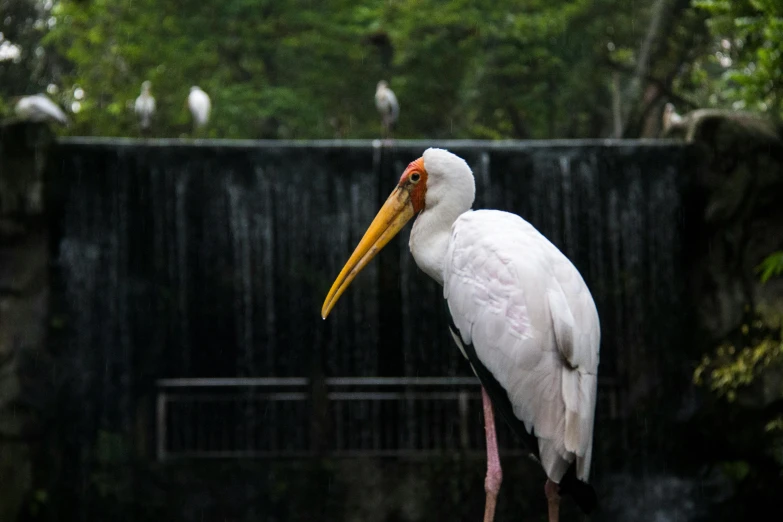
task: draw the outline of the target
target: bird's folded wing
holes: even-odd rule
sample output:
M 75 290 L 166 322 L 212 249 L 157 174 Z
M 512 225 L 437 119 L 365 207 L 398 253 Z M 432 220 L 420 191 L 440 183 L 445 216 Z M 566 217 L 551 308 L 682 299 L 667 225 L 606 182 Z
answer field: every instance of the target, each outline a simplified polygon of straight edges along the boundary
M 464 342 L 473 344 L 478 358 L 507 392 L 515 414 L 538 439 L 540 459 L 549 477 L 558 481 L 576 459 L 577 477 L 585 479 L 589 473 L 598 361 L 599 328 L 597 313 L 589 292 L 577 270 L 549 241 L 518 216 L 498 211 L 477 211 L 464 214 L 455 222 L 444 268 L 444 292 L 454 321 Z

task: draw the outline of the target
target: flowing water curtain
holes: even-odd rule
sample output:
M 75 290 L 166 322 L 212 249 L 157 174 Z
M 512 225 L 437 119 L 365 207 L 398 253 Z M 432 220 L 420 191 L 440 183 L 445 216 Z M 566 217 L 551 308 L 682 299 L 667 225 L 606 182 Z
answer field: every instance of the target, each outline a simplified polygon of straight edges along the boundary
M 74 319 L 69 340 L 84 371 L 84 392 L 95 405 L 84 414 L 96 421 L 114 411 L 128 424 L 134 399 L 163 377 L 470 376 L 470 372 L 446 333 L 441 289 L 421 274 L 407 250 L 407 232 L 401 234 L 357 280 L 355 291 L 346 295 L 339 313 L 325 323 L 318 315 L 323 294 L 408 161 L 420 154 L 424 145 L 402 144 L 393 150 L 370 147 L 333 148 L 322 146 L 241 147 L 146 146 L 106 143 L 65 145 L 60 177 L 69 180 L 59 245 L 64 297 Z M 600 393 L 614 406 L 598 406 L 617 415 L 656 389 L 662 369 L 661 357 L 675 344 L 681 269 L 678 263 L 681 149 L 675 146 L 572 144 L 454 145 L 476 172 L 478 207 L 493 207 L 520 213 L 572 258 L 590 285 L 601 314 L 603 333 L 601 378 L 627 387 L 628 404 L 619 404 L 613 391 Z M 438 421 L 433 430 L 447 430 L 451 417 L 441 409 L 424 412 L 411 404 L 390 414 L 406 420 L 398 423 L 397 443 L 417 445 L 426 438 L 420 420 L 425 413 Z M 260 418 L 257 398 L 247 391 L 238 419 Z M 374 420 L 382 410 L 355 403 L 345 418 Z M 252 439 L 253 427 L 243 426 L 235 437 Z M 268 421 L 289 414 L 280 409 Z M 371 435 L 361 434 L 362 445 Z

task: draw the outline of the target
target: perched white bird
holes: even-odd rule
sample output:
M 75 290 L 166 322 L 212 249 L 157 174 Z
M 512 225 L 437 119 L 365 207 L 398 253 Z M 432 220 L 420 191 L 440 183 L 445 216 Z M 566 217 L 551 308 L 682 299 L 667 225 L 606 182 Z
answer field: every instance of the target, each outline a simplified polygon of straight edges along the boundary
M 474 177 L 466 161 L 442 149 L 429 149 L 405 170 L 396 188 L 388 198 L 332 286 L 321 309 L 324 319 L 355 277 L 410 219 L 416 217 L 410 236 L 410 249 L 418 267 L 444 287 L 445 302 L 451 318 L 450 333 L 482 384 L 488 459 L 485 522 L 492 521 L 502 476 L 496 441 L 493 405 L 545 470 L 550 522 L 559 519 L 559 494 L 570 494 L 586 513 L 596 506 L 595 490 L 587 484 L 591 463 L 600 337 L 599 317 L 590 292 L 575 266 L 548 240 L 518 215 L 495 210 L 471 210 L 475 193 Z
M 209 96 L 197 86 L 192 86 L 188 98 L 188 106 L 193 118 L 194 125 L 197 129 L 203 127 L 208 123 L 211 109 L 211 102 Z
M 37 94 L 20 98 L 15 105 L 15 113 L 22 119 L 29 121 L 41 122 L 46 121 L 59 123 L 65 125 L 69 125 L 69 119 L 60 107 L 44 94 Z
M 383 131 L 385 136 L 389 135 L 394 124 L 397 122 L 399 114 L 399 106 L 398 101 L 394 93 L 388 86 L 387 82 L 382 80 L 377 85 L 375 96 L 375 104 L 382 118 L 382 123 Z
M 141 93 L 135 102 L 135 113 L 139 118 L 141 130 L 145 130 L 150 127 L 152 118 L 156 109 L 156 105 L 155 98 L 150 94 L 151 86 L 151 81 L 143 81 L 141 88 Z
M 666 103 L 663 114 L 662 119 L 663 132 L 665 133 L 667 131 L 673 126 L 680 124 L 683 120 L 682 116 L 677 113 L 673 104 L 671 103 Z

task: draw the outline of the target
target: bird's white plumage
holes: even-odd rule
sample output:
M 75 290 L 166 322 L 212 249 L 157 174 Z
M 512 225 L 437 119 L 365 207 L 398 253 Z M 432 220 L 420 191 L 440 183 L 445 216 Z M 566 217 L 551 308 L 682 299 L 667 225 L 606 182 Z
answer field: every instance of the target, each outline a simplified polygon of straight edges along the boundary
M 375 105 L 382 117 L 383 126 L 388 130 L 397 120 L 399 116 L 399 104 L 396 96 L 385 81 L 380 81 L 377 86 L 375 97 Z
M 679 125 L 683 122 L 683 117 L 677 113 L 673 104 L 671 103 L 667 103 L 664 108 L 662 119 L 662 125 L 664 133 L 674 126 Z
M 409 244 L 411 252 L 418 266 L 438 283 L 443 285 L 443 264 L 446 258 L 446 252 L 450 241 L 452 225 L 459 216 L 471 208 L 475 197 L 475 182 L 469 166 L 462 158 L 441 149 L 429 148 L 423 154 L 424 166 L 428 174 L 424 211 L 419 214 L 412 227 Z
M 515 414 L 538 438 L 541 463 L 550 479 L 558 483 L 571 463 L 576 460 L 576 476 L 586 481 L 590 469 L 600 336 L 598 315 L 590 293 L 577 270 L 563 254 L 531 225 L 516 215 L 498 211 L 485 210 L 464 213 L 455 221 L 444 267 L 444 293 L 463 342 L 472 343 L 480 360 L 507 392 Z
M 19 99 L 15 106 L 15 111 L 18 116 L 23 119 L 36 122 L 47 121 L 55 122 L 67 125 L 69 122 L 68 118 L 62 109 L 44 94 L 35 94 L 37 95 L 25 96 Z
M 576 461 L 576 477 L 586 481 L 590 471 L 600 337 L 599 319 L 591 294 L 578 271 L 560 251 L 531 225 L 515 214 L 491 210 L 471 211 L 475 191 L 473 174 L 464 160 L 442 149 L 428 149 L 423 156 L 428 177 L 424 211 L 418 216 L 411 232 L 410 247 L 418 266 L 442 285 L 452 316 L 462 341 L 473 345 L 479 359 L 508 394 L 514 413 L 538 439 L 540 460 L 549 478 L 558 483 L 572 462 Z
M 151 95 L 150 91 L 151 85 L 149 81 L 145 81 L 142 85 L 140 96 L 136 98 L 134 109 L 136 114 L 140 121 L 140 126 L 142 129 L 146 129 L 150 126 L 152 117 L 156 108 L 155 98 Z
M 192 86 L 188 98 L 188 106 L 193 118 L 194 124 L 197 127 L 203 127 L 208 123 L 211 109 L 211 102 L 209 96 L 197 86 Z

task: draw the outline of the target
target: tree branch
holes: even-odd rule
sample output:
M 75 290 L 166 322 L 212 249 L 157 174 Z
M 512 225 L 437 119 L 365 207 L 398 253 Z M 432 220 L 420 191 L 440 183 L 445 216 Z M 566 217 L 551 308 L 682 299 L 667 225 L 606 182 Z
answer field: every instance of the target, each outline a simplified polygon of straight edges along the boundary
M 664 81 L 646 74 L 643 77 L 644 80 L 655 85 L 660 89 L 660 91 L 673 101 L 690 109 L 695 109 L 699 107 L 698 104 L 679 95 L 673 92 Z M 627 74 L 631 75 L 635 74 L 634 69 L 606 58 L 603 64 L 612 69 Z

